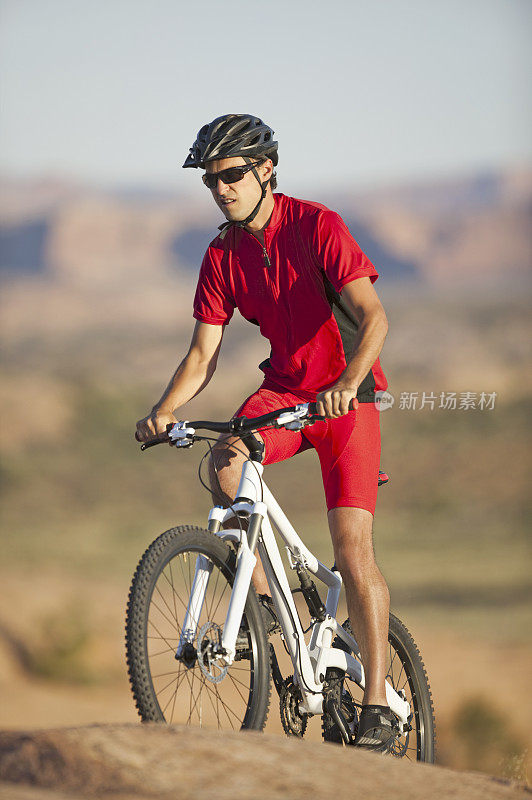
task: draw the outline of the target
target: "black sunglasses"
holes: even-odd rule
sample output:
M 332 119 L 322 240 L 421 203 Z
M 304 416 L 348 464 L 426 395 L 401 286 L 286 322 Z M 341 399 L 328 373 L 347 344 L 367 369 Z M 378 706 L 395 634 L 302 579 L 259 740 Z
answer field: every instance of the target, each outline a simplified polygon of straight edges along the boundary
M 237 166 L 229 168 L 213 173 L 206 172 L 202 177 L 203 183 L 210 189 L 216 188 L 219 179 L 225 184 L 232 184 L 241 180 L 247 172 L 251 170 L 255 167 L 263 163 L 262 161 L 246 165 Z

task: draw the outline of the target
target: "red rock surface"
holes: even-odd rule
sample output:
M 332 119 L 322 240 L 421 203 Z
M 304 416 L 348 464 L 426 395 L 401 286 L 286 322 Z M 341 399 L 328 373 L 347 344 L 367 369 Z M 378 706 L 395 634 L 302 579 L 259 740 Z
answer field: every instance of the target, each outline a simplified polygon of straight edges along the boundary
M 477 773 L 460 773 L 436 766 L 406 762 L 349 748 L 292 740 L 250 732 L 225 734 L 197 729 L 151 725 L 95 726 L 38 731 L 0 732 L 0 798 L 7 800 L 61 800 L 65 798 L 158 798 L 162 800 L 210 800 L 215 797 L 219 800 L 296 800 L 331 797 L 341 800 L 357 796 L 381 800 L 390 798 L 416 800 L 500 800 L 524 798 L 527 789 Z

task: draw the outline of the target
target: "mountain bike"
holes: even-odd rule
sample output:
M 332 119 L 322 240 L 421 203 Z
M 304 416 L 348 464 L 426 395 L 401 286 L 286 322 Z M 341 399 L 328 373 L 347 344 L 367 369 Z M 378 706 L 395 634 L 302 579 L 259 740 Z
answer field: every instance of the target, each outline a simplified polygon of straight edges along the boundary
M 310 716 L 321 715 L 323 740 L 352 745 L 356 735 L 364 686 L 364 666 L 348 620 L 341 625 L 336 619 L 342 583 L 340 572 L 321 563 L 302 541 L 263 480 L 264 443 L 255 434 L 268 426 L 296 430 L 318 421 L 315 404 L 303 403 L 249 419 L 240 416 L 226 422 L 182 421 L 168 427 L 167 434 L 142 445 L 142 450 L 165 441 L 178 448 L 189 448 L 199 441 L 217 441 L 197 431 L 234 435 L 247 447 L 237 494 L 229 508 L 217 504 L 210 510 L 206 529 L 184 524 L 164 532 L 149 546 L 138 565 L 130 589 L 126 621 L 126 646 L 129 677 L 137 709 L 143 721 L 190 724 L 219 729 L 264 729 L 270 704 L 271 679 L 277 689 L 282 726 L 288 736 L 303 737 Z M 418 649 L 403 622 L 390 613 L 386 685 L 386 698 L 397 719 L 397 735 L 391 752 L 396 756 L 427 762 L 434 761 L 434 713 L 428 678 Z M 250 579 L 259 553 L 281 630 L 281 639 L 293 667 L 293 673 L 283 679 L 274 645 L 268 641 L 260 605 Z M 285 544 L 287 567 L 295 572 L 300 586 L 291 589 L 274 531 Z M 304 630 L 293 596 L 300 591 L 308 609 L 310 625 Z M 326 586 L 326 597 L 322 599 L 313 577 Z M 379 485 L 389 479 L 381 472 Z

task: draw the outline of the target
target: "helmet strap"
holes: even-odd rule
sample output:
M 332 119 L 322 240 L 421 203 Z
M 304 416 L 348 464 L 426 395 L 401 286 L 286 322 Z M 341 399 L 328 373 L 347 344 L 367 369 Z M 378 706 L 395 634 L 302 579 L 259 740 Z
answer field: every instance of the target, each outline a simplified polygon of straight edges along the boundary
M 262 183 L 256 167 L 252 167 L 252 171 L 261 187 L 261 196 L 257 204 L 248 217 L 242 221 L 232 223 L 238 227 L 243 228 L 254 220 L 259 211 L 260 208 L 263 201 L 266 196 L 268 184 L 269 184 L 270 178 L 266 179 L 265 183 Z M 244 161 L 248 164 L 253 163 L 253 159 L 243 155 Z

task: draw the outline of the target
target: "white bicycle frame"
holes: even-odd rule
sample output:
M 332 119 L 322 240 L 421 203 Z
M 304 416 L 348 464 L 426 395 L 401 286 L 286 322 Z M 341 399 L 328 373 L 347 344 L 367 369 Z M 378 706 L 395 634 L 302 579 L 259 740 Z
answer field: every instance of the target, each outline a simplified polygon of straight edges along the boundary
M 220 526 L 239 512 L 250 519 L 253 514 L 261 515 L 261 522 L 258 548 L 286 645 L 294 667 L 294 680 L 299 686 L 302 696 L 300 711 L 307 714 L 323 714 L 324 682 L 327 668 L 334 667 L 342 669 L 353 682 L 364 688 L 364 671 L 361 662 L 345 651 L 331 646 L 335 635 L 341 638 L 354 653 L 359 654 L 359 648 L 354 638 L 337 622 L 336 617 L 342 582 L 339 572 L 329 569 L 316 558 L 301 540 L 272 494 L 262 479 L 264 467 L 261 463 L 247 459 L 243 465 L 237 498 L 244 498 L 227 509 L 217 506 L 212 508 L 209 515 L 209 530 L 224 539 L 238 544 L 236 573 L 222 636 L 223 659 L 228 665 L 234 661 L 238 633 L 257 558 L 249 546 L 247 533 L 240 528 L 224 529 Z M 326 615 L 323 621 L 314 623 L 309 643 L 306 644 L 302 627 L 273 530 L 272 524 L 286 544 L 291 569 L 301 565 L 327 586 Z M 185 643 L 194 641 L 210 574 L 213 565 L 205 556 L 199 555 L 196 560 L 195 574 L 177 653 L 179 655 Z M 386 694 L 389 705 L 406 729 L 411 711 L 409 703 L 386 680 Z

